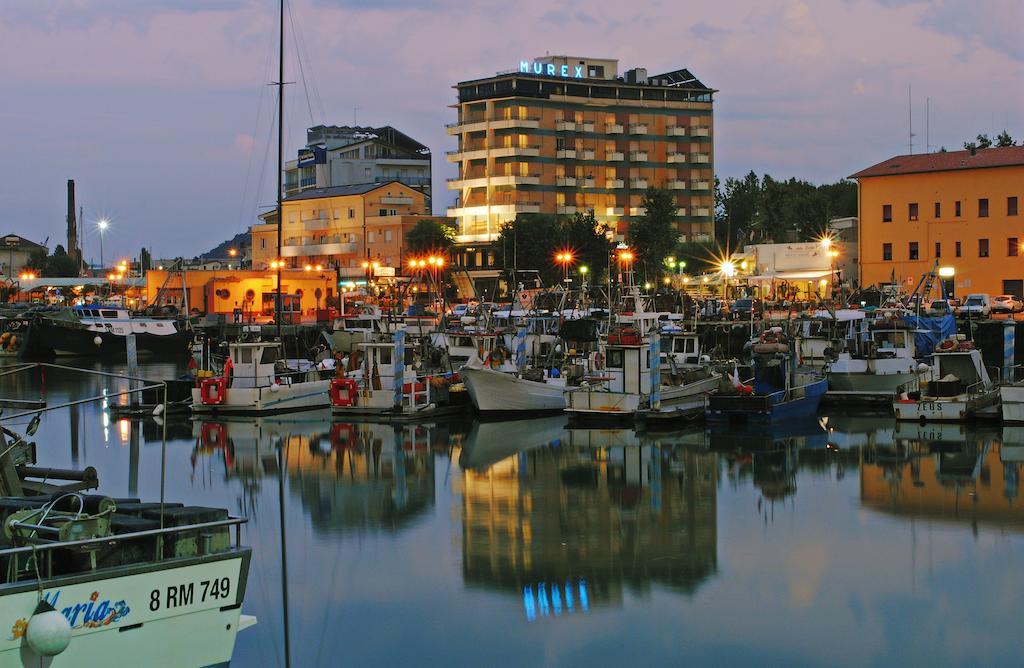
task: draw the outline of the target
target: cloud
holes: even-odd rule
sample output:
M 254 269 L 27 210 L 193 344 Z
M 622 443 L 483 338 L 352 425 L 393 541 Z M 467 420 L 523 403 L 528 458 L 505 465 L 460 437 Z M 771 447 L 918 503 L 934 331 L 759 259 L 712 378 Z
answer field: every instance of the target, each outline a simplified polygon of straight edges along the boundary
M 732 31 L 728 29 L 709 24 L 703 21 L 699 21 L 690 27 L 690 33 L 698 39 L 714 40 L 729 35 Z

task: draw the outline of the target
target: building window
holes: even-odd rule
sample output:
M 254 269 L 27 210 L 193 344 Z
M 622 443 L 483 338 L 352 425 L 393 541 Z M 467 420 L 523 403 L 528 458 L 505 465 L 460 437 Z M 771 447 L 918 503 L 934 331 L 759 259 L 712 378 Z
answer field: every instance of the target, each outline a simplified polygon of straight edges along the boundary
M 1019 252 L 1020 245 L 1017 237 L 1009 237 L 1007 241 L 1007 252 L 1008 256 L 1014 257 L 1018 256 Z
M 961 257 L 962 253 L 962 245 L 960 241 L 956 241 L 955 244 L 955 256 L 957 257 Z
M 962 213 L 961 206 L 961 201 L 957 200 L 956 202 L 955 200 L 955 217 L 961 217 Z
M 1011 196 L 1007 198 L 1007 216 L 1018 216 L 1018 196 Z
M 918 203 L 908 203 L 908 219 L 911 221 L 917 221 L 919 217 Z
M 349 208 L 348 211 L 348 217 L 349 219 L 353 219 L 355 217 L 355 213 L 354 208 Z
M 264 238 L 262 239 L 261 240 L 261 249 L 265 250 L 266 248 L 266 239 Z
M 934 218 L 937 219 L 941 218 L 941 203 L 939 202 L 935 202 L 934 205 Z
M 941 242 L 935 242 L 935 250 L 934 255 L 936 259 L 942 258 L 941 257 Z
M 988 217 L 989 213 L 988 198 L 980 198 L 978 201 L 978 217 Z
M 984 258 L 989 257 L 989 241 L 986 237 L 978 240 L 978 257 Z
M 392 231 L 390 230 L 385 230 L 384 233 L 384 241 L 387 242 L 391 242 L 392 240 Z
M 908 256 L 909 260 L 919 260 L 919 242 L 909 242 Z
M 883 261 L 892 261 L 892 243 L 883 243 Z
M 371 231 L 367 233 L 367 242 L 370 243 L 375 243 L 375 241 L 376 237 L 374 232 L 372 231 Z
M 885 204 L 882 208 L 882 222 L 892 222 L 892 204 Z
M 387 216 L 387 209 L 382 209 L 379 209 L 379 216 Z

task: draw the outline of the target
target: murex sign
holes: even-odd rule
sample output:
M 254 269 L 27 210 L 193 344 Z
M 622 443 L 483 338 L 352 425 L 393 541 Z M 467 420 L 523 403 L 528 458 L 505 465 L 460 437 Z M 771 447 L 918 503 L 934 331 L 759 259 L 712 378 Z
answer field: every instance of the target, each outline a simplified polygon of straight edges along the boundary
M 531 73 L 539 75 L 556 76 L 583 79 L 583 65 L 574 65 L 572 66 L 565 64 L 559 66 L 553 63 L 544 63 L 521 60 L 519 66 L 519 73 Z M 573 69 L 570 74 L 570 67 Z

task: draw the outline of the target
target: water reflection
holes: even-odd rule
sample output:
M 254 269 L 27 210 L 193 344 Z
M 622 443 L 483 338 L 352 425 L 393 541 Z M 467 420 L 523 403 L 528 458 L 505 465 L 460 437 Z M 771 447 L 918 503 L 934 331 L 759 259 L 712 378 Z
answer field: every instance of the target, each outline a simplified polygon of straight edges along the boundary
M 563 430 L 564 418 L 536 422 L 527 430 L 497 423 L 472 431 L 459 462 L 464 466 L 461 485 L 463 578 L 472 587 L 500 590 L 523 598 L 523 612 L 527 619 L 588 611 L 592 607 L 621 607 L 626 589 L 638 594 L 648 593 L 654 584 L 685 594 L 692 594 L 717 568 L 716 519 L 717 460 L 713 454 L 677 445 L 643 443 L 587 447 L 580 442 L 630 440 L 620 430 Z M 500 445 L 485 436 L 504 433 Z M 516 453 L 493 463 L 500 452 Z

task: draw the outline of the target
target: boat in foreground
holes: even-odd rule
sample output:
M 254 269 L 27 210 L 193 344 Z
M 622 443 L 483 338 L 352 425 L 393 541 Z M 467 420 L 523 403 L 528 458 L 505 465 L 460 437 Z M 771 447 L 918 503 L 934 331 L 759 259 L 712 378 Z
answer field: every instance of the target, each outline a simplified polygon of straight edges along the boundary
M 901 394 L 893 403 L 893 409 L 897 420 L 961 422 L 973 419 L 983 412 L 996 410 L 1000 399 L 1000 390 L 991 379 L 984 365 L 981 352 L 960 335 L 944 340 L 936 349 L 929 379 L 920 383 L 918 390 Z

